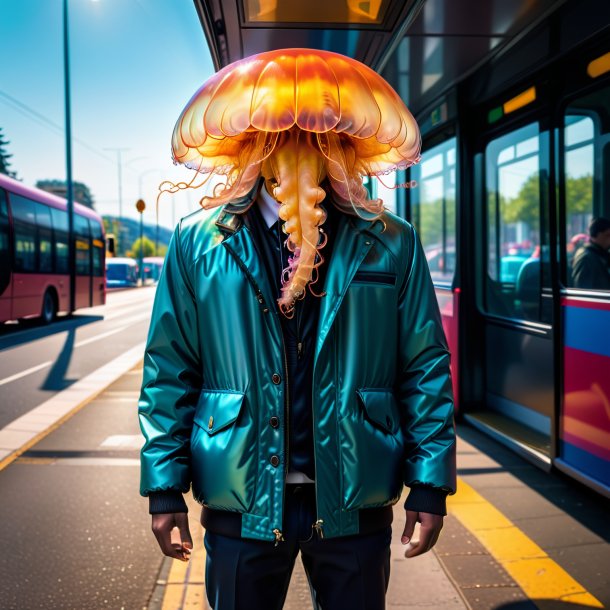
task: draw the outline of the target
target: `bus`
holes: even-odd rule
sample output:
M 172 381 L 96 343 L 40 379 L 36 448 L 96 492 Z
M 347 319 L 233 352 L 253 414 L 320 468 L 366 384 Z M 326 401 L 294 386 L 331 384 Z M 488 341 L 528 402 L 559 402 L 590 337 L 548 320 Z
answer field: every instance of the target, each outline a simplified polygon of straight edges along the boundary
M 114 257 L 106 259 L 106 285 L 108 289 L 117 288 L 129 288 L 138 286 L 138 266 L 135 260 L 125 257 Z
M 46 324 L 51 323 L 59 312 L 69 311 L 70 289 L 67 204 L 64 199 L 39 189 L 28 187 L 16 180 L 0 173 L 0 322 L 38 317 Z M 76 258 L 75 309 L 105 304 L 106 295 L 105 280 L 105 240 L 102 219 L 96 212 L 80 204 L 74 203 L 74 225 Z
M 144 284 L 156 284 L 159 280 L 164 261 L 164 257 L 152 256 L 154 257 L 144 257 L 143 262 L 144 267 L 143 272 Z

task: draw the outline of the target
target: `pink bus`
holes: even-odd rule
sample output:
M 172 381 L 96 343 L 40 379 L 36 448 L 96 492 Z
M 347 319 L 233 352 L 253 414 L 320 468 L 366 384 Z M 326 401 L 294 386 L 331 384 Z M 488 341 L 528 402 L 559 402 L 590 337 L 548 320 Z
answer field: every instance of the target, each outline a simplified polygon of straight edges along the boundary
M 34 317 L 40 317 L 45 324 L 53 321 L 57 313 L 69 310 L 70 281 L 68 251 L 68 226 L 67 203 L 61 198 L 41 190 L 25 186 L 20 182 L 0 174 L 0 323 L 10 320 Z M 88 207 L 74 203 L 74 225 L 76 256 L 75 308 L 81 308 L 105 304 L 105 240 L 102 218 Z

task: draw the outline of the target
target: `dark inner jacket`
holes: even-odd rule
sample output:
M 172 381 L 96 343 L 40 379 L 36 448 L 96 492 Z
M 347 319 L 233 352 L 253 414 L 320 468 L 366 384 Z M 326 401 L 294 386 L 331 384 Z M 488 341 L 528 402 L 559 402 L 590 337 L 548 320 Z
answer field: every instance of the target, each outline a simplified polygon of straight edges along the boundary
M 281 323 L 287 360 L 290 422 L 289 431 L 289 472 L 300 471 L 315 480 L 315 471 L 313 454 L 312 389 L 312 374 L 316 332 L 320 308 L 321 297 L 312 296 L 307 286 L 305 297 L 297 301 L 294 315 L 290 320 L 279 312 L 279 306 L 273 302 Z M 262 259 L 270 281 L 279 299 L 281 292 L 281 275 L 291 253 L 285 244 L 287 237 L 281 230 L 281 219 L 268 228 L 260 210 L 258 202 L 254 202 L 243 216 L 246 227 L 250 230 L 258 252 Z M 447 493 L 441 490 L 421 486 L 412 488 L 404 507 L 410 510 L 446 515 L 445 501 Z M 328 214 L 322 228 L 329 238 L 326 244 L 321 250 L 325 262 L 318 268 L 319 278 L 313 288 L 317 295 L 322 293 L 327 270 L 332 252 L 339 213 L 328 197 L 321 204 Z M 170 490 L 151 493 L 149 497 L 149 513 L 187 512 L 186 504 L 180 492 Z M 229 535 L 239 535 L 239 514 L 228 513 L 220 516 L 221 511 L 205 509 L 202 517 L 204 526 L 212 531 Z M 361 533 L 385 527 L 391 522 L 391 507 L 361 511 Z
M 307 286 L 304 298 L 296 302 L 293 318 L 288 318 L 279 312 L 279 307 L 275 301 L 274 306 L 281 322 L 287 361 L 290 423 L 289 428 L 289 472 L 301 472 L 315 480 L 315 470 L 313 453 L 312 387 L 314 351 L 316 330 L 319 316 L 321 298 L 313 295 Z M 255 243 L 264 263 L 271 284 L 274 288 L 277 299 L 281 294 L 281 275 L 291 253 L 286 246 L 287 236 L 281 230 L 282 220 L 278 219 L 271 227 L 267 226 L 258 204 L 254 203 L 248 211 L 245 220 L 247 226 L 252 232 Z M 329 239 L 321 251 L 325 262 L 318 268 L 319 278 L 313 288 L 318 295 L 322 292 L 327 269 L 333 246 L 338 211 L 329 202 L 324 206 L 328 215 L 323 228 Z

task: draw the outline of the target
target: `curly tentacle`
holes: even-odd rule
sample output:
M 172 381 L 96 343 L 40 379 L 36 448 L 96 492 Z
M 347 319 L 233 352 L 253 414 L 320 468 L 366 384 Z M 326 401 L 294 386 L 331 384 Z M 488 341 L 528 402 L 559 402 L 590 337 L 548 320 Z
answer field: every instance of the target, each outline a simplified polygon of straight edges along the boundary
M 305 287 L 312 278 L 313 272 L 322 262 L 319 252 L 319 227 L 326 219 L 326 214 L 318 205 L 327 195 L 319 185 L 324 176 L 324 167 L 323 158 L 314 144 L 312 134 L 295 128 L 282 134 L 280 141 L 270 159 L 270 166 L 277 183 L 273 190 L 273 194 L 277 201 L 281 203 L 279 214 L 284 221 L 283 230 L 288 236 L 287 247 L 293 254 L 283 277 L 282 295 L 278 301 L 281 311 L 286 315 L 290 315 L 297 299 L 303 298 L 305 294 Z M 321 259 L 317 262 L 316 255 Z

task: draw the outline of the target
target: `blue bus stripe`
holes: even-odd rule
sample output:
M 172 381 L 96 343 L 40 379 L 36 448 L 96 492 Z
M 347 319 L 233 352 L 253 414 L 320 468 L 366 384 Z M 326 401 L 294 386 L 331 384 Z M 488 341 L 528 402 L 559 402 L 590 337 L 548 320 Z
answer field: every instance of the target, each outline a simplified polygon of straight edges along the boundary
M 599 481 L 606 486 L 610 488 L 610 462 L 576 446 L 565 441 L 561 441 L 560 446 L 560 454 L 562 458 L 567 464 L 586 475 Z
M 564 307 L 564 341 L 566 346 L 572 348 L 604 356 L 610 357 L 610 311 L 575 307 Z

